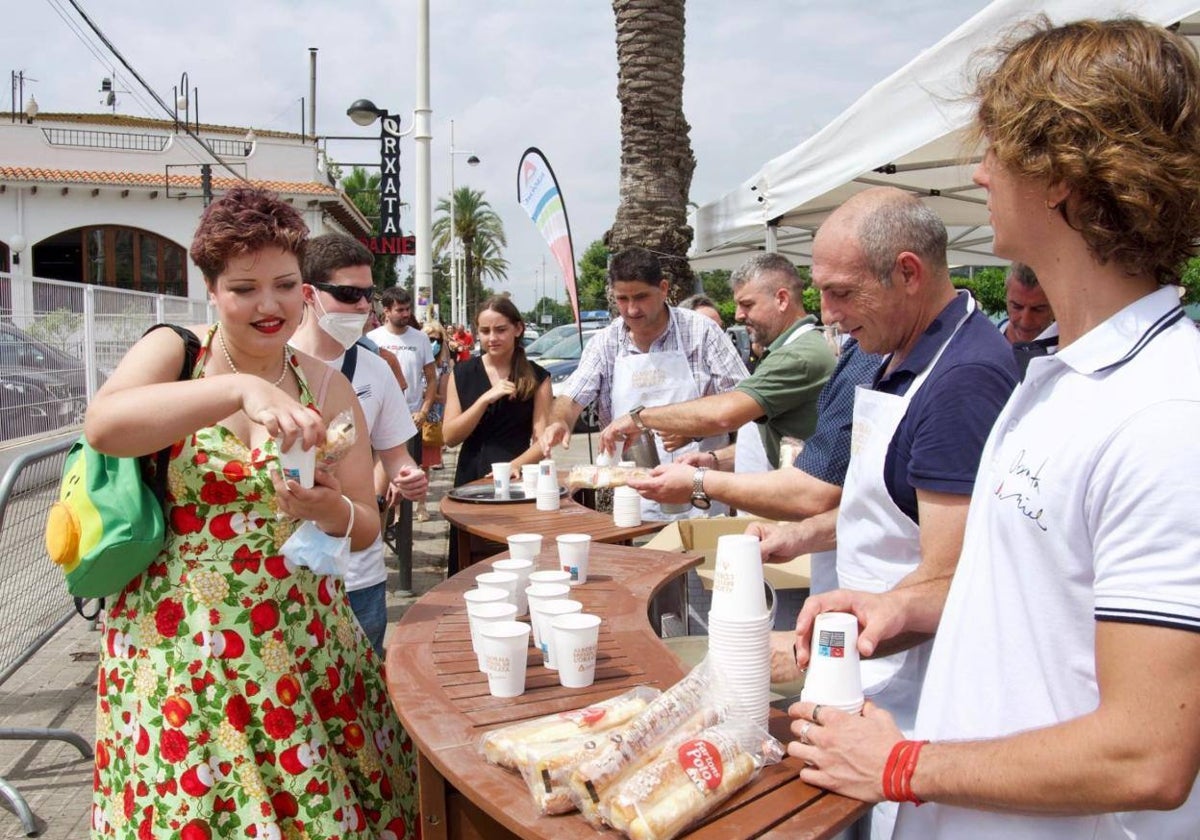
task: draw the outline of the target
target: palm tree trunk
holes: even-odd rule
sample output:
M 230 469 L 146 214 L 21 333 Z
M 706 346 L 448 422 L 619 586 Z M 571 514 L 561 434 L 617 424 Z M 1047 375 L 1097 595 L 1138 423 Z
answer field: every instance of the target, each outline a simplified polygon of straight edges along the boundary
M 617 38 L 618 68 L 618 97 L 621 107 L 621 148 L 620 201 L 613 227 L 604 235 L 605 244 L 613 251 L 640 245 L 658 253 L 676 301 L 693 292 L 694 278 L 686 257 L 694 233 L 685 219 L 695 161 L 689 139 L 690 128 L 682 109 L 685 20 L 685 0 L 613 0 Z

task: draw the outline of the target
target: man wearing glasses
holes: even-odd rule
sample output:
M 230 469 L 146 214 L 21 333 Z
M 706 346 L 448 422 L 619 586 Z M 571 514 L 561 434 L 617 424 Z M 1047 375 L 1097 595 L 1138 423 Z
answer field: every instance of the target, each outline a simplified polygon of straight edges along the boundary
M 291 341 L 292 346 L 326 362 L 349 378 L 362 407 L 371 443 L 390 482 L 389 491 L 411 501 L 425 497 L 427 477 L 408 452 L 407 442 L 419 437 L 407 411 L 403 393 L 387 363 L 358 344 L 375 292 L 371 272 L 373 255 L 358 241 L 342 235 L 330 234 L 309 239 L 303 262 L 305 317 Z M 352 552 L 345 583 L 354 614 L 377 653 L 382 655 L 386 621 L 386 572 L 383 541 L 380 535 L 368 549 Z

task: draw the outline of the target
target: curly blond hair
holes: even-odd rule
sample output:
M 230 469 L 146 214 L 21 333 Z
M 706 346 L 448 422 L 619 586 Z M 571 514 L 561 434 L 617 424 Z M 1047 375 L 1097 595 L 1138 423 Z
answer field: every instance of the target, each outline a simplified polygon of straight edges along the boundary
M 1200 73 L 1196 53 L 1187 40 L 1159 26 L 1129 18 L 1102 21 L 1084 20 L 1055 27 L 1043 16 L 1021 28 L 985 57 L 994 59 L 976 73 L 974 92 L 978 105 L 975 129 L 1002 165 L 1019 174 L 1047 183 L 1065 183 L 1072 196 L 1058 208 L 1101 263 L 1113 262 L 1132 274 L 1151 274 L 1161 283 L 1177 282 L 1183 262 L 1194 253 L 1200 233 Z

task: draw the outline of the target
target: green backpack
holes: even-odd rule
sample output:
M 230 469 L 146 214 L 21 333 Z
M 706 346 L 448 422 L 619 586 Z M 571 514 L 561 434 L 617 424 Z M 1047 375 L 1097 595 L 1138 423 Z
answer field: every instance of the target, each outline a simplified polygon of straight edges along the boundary
M 170 447 L 143 457 L 116 457 L 97 452 L 80 436 L 66 456 L 58 501 L 51 507 L 47 519 L 45 539 L 48 555 L 65 573 L 68 592 L 75 597 L 78 610 L 82 599 L 107 597 L 122 591 L 128 583 L 148 568 L 163 547 L 165 536 L 164 508 Z M 173 329 L 185 341 L 185 359 L 178 379 L 189 379 L 199 351 L 199 341 L 191 331 L 171 324 L 159 324 L 146 332 L 162 327 Z

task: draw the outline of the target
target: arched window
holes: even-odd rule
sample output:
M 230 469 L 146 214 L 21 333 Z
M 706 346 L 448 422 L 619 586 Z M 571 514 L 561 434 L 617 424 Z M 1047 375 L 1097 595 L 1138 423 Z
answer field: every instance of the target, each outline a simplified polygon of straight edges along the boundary
M 33 274 L 40 277 L 180 296 L 187 296 L 186 267 L 186 253 L 184 248 L 157 234 L 136 228 L 114 225 L 95 225 L 65 231 L 45 239 L 33 246 Z

